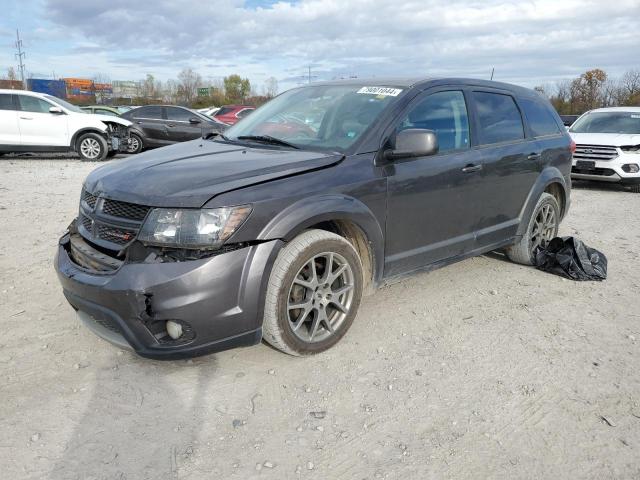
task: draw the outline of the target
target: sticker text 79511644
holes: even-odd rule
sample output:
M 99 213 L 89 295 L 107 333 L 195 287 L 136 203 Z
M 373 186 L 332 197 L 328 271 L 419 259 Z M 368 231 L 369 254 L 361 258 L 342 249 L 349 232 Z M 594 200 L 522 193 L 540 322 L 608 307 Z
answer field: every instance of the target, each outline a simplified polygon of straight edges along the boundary
M 387 87 L 382 87 L 366 86 L 368 87 L 363 87 L 356 93 L 363 94 L 367 94 L 383 96 L 398 96 L 402 91 L 402 89 Z

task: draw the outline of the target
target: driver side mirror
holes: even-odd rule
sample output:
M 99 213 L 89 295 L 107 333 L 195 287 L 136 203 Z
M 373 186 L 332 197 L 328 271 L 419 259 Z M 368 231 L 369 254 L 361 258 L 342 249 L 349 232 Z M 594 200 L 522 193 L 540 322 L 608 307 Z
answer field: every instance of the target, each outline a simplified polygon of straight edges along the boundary
M 395 160 L 403 158 L 410 158 L 428 156 L 438 153 L 439 147 L 437 137 L 434 131 L 425 129 L 406 129 L 397 133 L 393 141 L 394 145 L 392 149 L 384 151 L 384 158 L 387 160 Z
M 64 113 L 62 109 L 59 107 L 58 107 L 53 106 L 49 108 L 49 113 L 59 115 Z
M 192 117 L 190 118 L 189 119 L 189 123 L 192 124 L 200 124 L 201 122 L 202 121 L 198 118 L 196 117 Z

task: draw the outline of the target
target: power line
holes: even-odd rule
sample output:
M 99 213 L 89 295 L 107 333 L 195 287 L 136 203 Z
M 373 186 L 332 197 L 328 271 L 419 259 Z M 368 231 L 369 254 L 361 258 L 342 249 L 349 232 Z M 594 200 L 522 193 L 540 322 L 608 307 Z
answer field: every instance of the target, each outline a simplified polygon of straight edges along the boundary
M 17 52 L 15 56 L 18 60 L 21 79 L 24 88 L 26 88 L 25 83 L 24 68 L 25 70 L 24 59 L 26 56 L 25 52 L 22 50 L 23 46 L 23 43 L 19 36 L 19 31 L 20 30 L 16 29 L 16 40 L 15 45 Z

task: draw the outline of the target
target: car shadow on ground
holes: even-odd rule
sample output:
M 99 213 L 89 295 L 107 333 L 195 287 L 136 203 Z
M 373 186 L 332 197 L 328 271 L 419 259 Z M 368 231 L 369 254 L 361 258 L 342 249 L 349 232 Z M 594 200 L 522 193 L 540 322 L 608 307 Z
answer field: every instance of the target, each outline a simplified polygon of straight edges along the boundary
M 208 403 L 206 390 L 211 378 L 218 373 L 216 357 L 212 355 L 191 361 L 171 362 L 152 361 L 140 358 L 131 353 L 119 353 L 95 370 L 95 377 L 90 387 L 92 392 L 80 419 L 75 422 L 73 411 L 60 417 L 75 423 L 72 434 L 68 438 L 62 454 L 47 478 L 58 480 L 93 478 L 126 479 L 134 472 L 141 478 L 176 478 L 181 462 L 187 461 L 197 447 L 202 425 L 198 419 L 207 416 L 202 410 Z
M 572 188 L 588 190 L 596 191 L 629 192 L 629 188 L 619 183 L 613 182 L 602 182 L 583 180 L 572 180 Z

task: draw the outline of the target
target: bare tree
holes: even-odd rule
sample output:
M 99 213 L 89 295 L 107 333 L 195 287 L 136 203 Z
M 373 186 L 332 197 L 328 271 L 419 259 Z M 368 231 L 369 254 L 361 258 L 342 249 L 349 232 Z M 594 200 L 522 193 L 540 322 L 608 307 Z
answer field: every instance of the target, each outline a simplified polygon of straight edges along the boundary
M 271 98 L 275 97 L 278 93 L 279 88 L 277 79 L 274 77 L 270 77 L 265 80 L 264 91 L 264 95 L 270 98 Z
M 17 75 L 14 67 L 9 67 L 7 70 L 7 80 L 13 81 L 17 81 L 18 80 L 18 76 Z
M 179 85 L 179 92 L 180 100 L 187 104 L 190 104 L 196 96 L 198 86 L 202 83 L 202 79 L 200 75 L 191 68 L 189 67 L 182 70 L 178 75 Z

